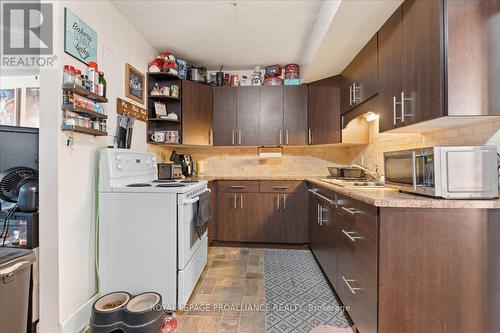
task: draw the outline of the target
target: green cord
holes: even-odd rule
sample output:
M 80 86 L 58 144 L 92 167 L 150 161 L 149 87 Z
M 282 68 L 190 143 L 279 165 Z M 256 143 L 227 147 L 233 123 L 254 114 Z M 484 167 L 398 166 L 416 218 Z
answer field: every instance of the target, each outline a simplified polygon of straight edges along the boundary
M 96 280 L 97 294 L 100 295 L 100 288 L 99 265 L 99 217 L 100 219 L 99 210 L 99 195 L 100 197 L 99 191 L 100 157 L 101 154 L 99 150 L 97 160 L 96 184 L 96 206 L 95 229 L 95 262 L 96 276 Z

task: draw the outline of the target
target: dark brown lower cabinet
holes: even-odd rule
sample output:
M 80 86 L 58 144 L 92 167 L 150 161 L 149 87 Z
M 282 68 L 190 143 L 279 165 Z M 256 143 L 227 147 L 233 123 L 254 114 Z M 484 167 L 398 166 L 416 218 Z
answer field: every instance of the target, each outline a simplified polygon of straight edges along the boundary
M 214 240 L 217 240 L 217 233 L 218 235 L 217 228 L 218 227 L 217 220 L 217 183 L 213 181 L 209 182 L 208 183 L 208 187 L 211 191 L 210 196 L 210 207 L 212 211 L 213 217 L 208 223 L 208 242 L 209 246 Z
M 500 332 L 500 268 L 500 209 L 379 208 L 313 185 L 309 198 L 309 242 L 312 250 L 338 295 L 360 333 L 419 333 L 424 332 L 437 333 L 448 332 L 461 333 L 476 332 L 493 333 Z M 328 207 L 328 214 L 320 208 Z
M 218 186 L 219 190 L 218 219 L 218 241 L 282 243 L 303 243 L 307 241 L 307 195 L 305 191 L 305 186 L 301 186 L 302 182 L 232 181 L 220 181 Z
M 218 230 L 218 241 L 233 241 L 237 242 L 258 241 L 258 230 L 260 227 L 254 225 L 260 215 L 259 210 L 255 208 L 259 203 L 258 193 L 243 193 L 221 192 L 218 196 L 219 217 Z

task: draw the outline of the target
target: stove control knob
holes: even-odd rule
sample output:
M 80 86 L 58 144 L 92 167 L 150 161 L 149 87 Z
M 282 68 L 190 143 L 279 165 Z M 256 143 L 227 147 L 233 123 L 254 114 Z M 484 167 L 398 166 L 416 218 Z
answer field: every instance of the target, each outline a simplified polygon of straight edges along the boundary
M 115 158 L 117 159 L 115 160 L 119 160 L 122 158 L 118 155 L 117 154 Z
M 122 165 L 118 164 L 117 167 L 117 169 L 122 169 L 123 168 Z

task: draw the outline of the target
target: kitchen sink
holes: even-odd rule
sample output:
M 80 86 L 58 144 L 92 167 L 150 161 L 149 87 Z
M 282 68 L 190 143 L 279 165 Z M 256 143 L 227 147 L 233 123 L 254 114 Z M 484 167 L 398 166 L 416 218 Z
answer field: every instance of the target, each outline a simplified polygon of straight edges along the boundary
M 385 187 L 383 182 L 375 181 L 352 181 L 340 180 L 336 179 L 325 178 L 320 180 L 334 185 L 336 185 L 341 187 L 358 188 L 381 188 Z

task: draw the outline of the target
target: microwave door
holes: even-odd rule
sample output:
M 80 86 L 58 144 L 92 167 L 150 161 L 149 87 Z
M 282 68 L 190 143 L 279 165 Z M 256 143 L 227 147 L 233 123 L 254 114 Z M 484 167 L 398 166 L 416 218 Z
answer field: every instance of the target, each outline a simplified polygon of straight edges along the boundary
M 414 171 L 414 157 L 412 152 L 407 152 L 409 153 L 401 154 L 389 155 L 385 157 L 385 170 L 386 182 L 392 184 L 406 188 L 413 188 L 414 184 L 413 169 Z

